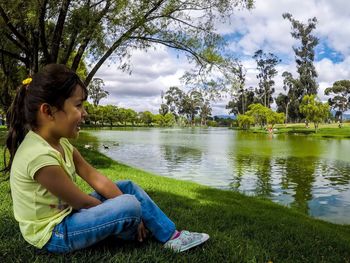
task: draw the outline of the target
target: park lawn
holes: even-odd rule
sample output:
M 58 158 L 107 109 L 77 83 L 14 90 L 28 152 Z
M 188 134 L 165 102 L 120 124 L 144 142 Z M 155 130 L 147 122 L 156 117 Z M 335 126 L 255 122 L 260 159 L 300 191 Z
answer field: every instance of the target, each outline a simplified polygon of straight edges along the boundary
M 162 177 L 127 166 L 120 164 L 93 150 L 87 150 L 77 145 L 83 156 L 100 171 L 115 181 L 125 179 L 132 180 L 144 188 L 156 202 L 177 225 L 178 229 L 186 229 L 207 232 L 211 237 L 209 241 L 203 245 L 181 254 L 174 253 L 163 248 L 161 244 L 151 239 L 144 243 L 140 244 L 136 242 L 124 242 L 108 240 L 92 247 L 65 255 L 52 255 L 34 248 L 27 244 L 22 238 L 17 224 L 13 217 L 8 181 L 0 184 L 0 196 L 2 201 L 0 205 L 0 240 L 1 262 L 270 262 L 350 262 L 350 225 L 337 225 L 314 219 L 291 209 L 275 204 L 268 200 L 245 196 L 235 192 L 215 189 L 193 183 Z M 91 191 L 87 185 L 80 181 L 81 187 L 87 192 Z
M 311 136 L 315 137 L 332 138 L 350 138 L 350 123 L 343 123 L 342 128 L 339 128 L 337 123 L 325 124 L 320 124 L 316 134 L 315 129 L 312 122 L 309 124 L 309 128 L 305 128 L 305 124 L 301 123 L 296 123 L 294 124 L 279 124 L 274 126 L 273 134 L 284 134 L 282 133 L 291 134 L 302 134 Z M 253 127 L 250 131 L 254 133 L 268 133 L 267 129 L 262 129 L 259 127 Z

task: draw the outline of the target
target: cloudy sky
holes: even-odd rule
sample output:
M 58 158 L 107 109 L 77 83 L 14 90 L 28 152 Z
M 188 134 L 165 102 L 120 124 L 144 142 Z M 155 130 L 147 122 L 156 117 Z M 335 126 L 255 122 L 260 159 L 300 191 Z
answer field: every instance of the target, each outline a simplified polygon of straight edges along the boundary
M 233 17 L 224 23 L 217 24 L 217 31 L 229 40 L 229 51 L 242 61 L 247 70 L 247 78 L 246 85 L 256 87 L 257 83 L 256 74 L 256 62 L 251 58 L 255 51 L 262 48 L 266 53 L 271 52 L 278 56 L 282 61 L 277 68 L 279 74 L 275 77 L 276 85 L 276 95 L 282 91 L 282 72 L 287 70 L 295 75 L 296 70 L 292 46 L 299 43 L 290 36 L 291 26 L 290 21 L 282 19 L 282 14 L 286 12 L 291 13 L 296 20 L 306 23 L 309 18 L 316 17 L 318 21 L 314 34 L 319 38 L 320 42 L 316 49 L 316 55 L 315 66 L 318 73 L 319 95 L 320 99 L 325 101 L 324 89 L 332 85 L 334 81 L 342 79 L 350 79 L 350 0 L 258 0 L 255 4 L 255 8 L 250 11 L 243 10 L 237 11 Z M 105 85 L 105 89 L 111 93 L 108 98 L 101 100 L 101 105 L 112 104 L 122 107 L 131 108 L 139 112 L 147 110 L 157 114 L 161 101 L 161 91 L 165 91 L 171 86 L 183 87 L 179 79 L 191 67 L 184 56 L 159 45 L 156 50 L 152 49 L 146 51 L 136 51 L 132 52 L 131 65 L 132 73 L 122 72 L 115 63 L 106 63 L 97 73 L 95 77 L 103 78 Z M 224 100 L 212 104 L 213 115 L 227 114 L 225 107 L 228 101 Z

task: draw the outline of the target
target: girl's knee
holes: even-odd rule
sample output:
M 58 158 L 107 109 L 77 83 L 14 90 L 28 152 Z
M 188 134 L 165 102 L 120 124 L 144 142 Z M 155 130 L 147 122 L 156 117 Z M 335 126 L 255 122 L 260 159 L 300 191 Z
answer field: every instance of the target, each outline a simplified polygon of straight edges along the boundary
M 138 185 L 133 182 L 134 181 L 128 180 L 122 180 L 124 181 L 120 181 L 116 182 L 116 184 L 120 189 L 123 193 L 131 193 L 136 189 L 138 188 Z
M 126 216 L 130 217 L 141 218 L 141 205 L 140 203 L 134 195 L 126 194 L 124 194 L 118 197 L 119 198 L 122 205 L 123 212 L 125 215 Z M 119 207 L 117 208 L 120 208 L 120 205 L 118 204 Z

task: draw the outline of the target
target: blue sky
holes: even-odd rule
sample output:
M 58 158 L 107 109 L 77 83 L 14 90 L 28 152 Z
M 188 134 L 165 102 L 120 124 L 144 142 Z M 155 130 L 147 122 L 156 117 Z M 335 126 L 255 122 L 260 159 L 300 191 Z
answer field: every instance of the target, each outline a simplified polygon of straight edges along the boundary
M 305 23 L 314 16 L 319 20 L 314 33 L 320 41 L 315 50 L 315 66 L 318 73 L 319 92 L 318 97 L 325 102 L 327 98 L 324 94 L 324 89 L 331 86 L 333 82 L 342 79 L 350 79 L 350 0 L 267 0 L 261 1 L 257 0 L 254 9 L 250 11 L 244 10 L 238 11 L 228 20 L 223 23 L 216 23 L 217 32 L 225 37 L 228 41 L 228 50 L 243 63 L 247 70 L 247 78 L 246 85 L 255 87 L 257 83 L 256 74 L 256 64 L 252 57 L 256 50 L 262 49 L 266 52 L 271 52 L 278 56 L 283 61 L 277 66 L 278 74 L 275 79 L 276 85 L 276 95 L 282 91 L 282 73 L 287 70 L 296 76 L 296 70 L 292 46 L 299 44 L 290 36 L 291 26 L 289 21 L 282 18 L 282 14 L 286 12 L 291 13 L 295 19 Z M 114 104 L 118 106 L 132 108 L 137 111 L 143 111 L 148 110 L 157 114 L 161 102 L 160 93 L 175 85 L 183 87 L 179 79 L 185 71 L 191 68 L 184 55 L 178 53 L 161 46 L 157 46 L 145 52 L 138 50 L 132 52 L 131 62 L 132 74 L 120 71 L 114 63 L 106 63 L 97 73 L 96 77 L 102 78 L 106 84 L 105 89 L 111 93 L 109 97 L 101 101 L 101 104 Z M 226 106 L 228 98 L 212 103 L 213 115 L 222 114 L 227 114 Z

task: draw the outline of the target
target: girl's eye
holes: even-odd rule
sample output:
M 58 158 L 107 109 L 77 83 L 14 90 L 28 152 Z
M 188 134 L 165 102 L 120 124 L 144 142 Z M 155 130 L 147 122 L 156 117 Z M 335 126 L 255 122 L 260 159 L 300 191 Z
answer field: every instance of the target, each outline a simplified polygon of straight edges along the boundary
M 81 105 L 83 104 L 79 104 L 75 106 L 80 107 L 83 106 Z

